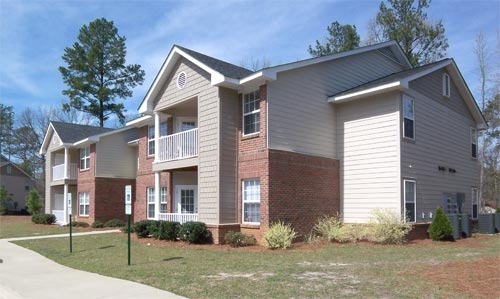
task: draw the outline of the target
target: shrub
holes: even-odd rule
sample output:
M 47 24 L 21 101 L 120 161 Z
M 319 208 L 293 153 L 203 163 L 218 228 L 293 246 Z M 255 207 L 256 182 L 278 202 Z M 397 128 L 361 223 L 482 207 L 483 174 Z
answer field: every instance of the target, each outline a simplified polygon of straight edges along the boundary
M 437 241 L 453 240 L 453 228 L 451 222 L 445 214 L 442 208 L 438 208 L 435 213 L 433 220 L 428 230 L 429 236 L 432 240 Z
M 41 200 L 37 190 L 33 189 L 32 189 L 26 198 L 26 202 L 27 210 L 31 215 L 39 214 L 43 206 L 42 200 Z
M 137 237 L 142 238 L 148 237 L 148 236 L 153 234 L 158 221 L 152 220 L 144 220 L 134 223 L 133 227 L 133 231 L 136 233 Z
M 7 212 L 7 190 L 5 186 L 1 186 L 0 189 L 0 215 L 5 215 Z
M 37 224 L 54 224 L 56 221 L 56 216 L 52 214 L 34 214 L 32 217 L 32 222 L 36 223 Z
M 104 225 L 101 221 L 97 220 L 93 222 L 91 226 L 93 228 L 103 228 L 104 226 Z
M 279 221 L 270 226 L 270 228 L 265 232 L 263 236 L 264 244 L 267 248 L 275 249 L 279 248 L 284 249 L 291 247 L 293 239 L 298 236 L 297 234 L 291 226 Z
M 72 221 L 71 224 L 72 227 L 83 227 L 83 228 L 91 226 L 88 223 L 79 221 Z
M 196 244 L 211 243 L 212 241 L 212 237 L 211 233 L 206 226 L 205 223 L 199 222 L 187 222 L 182 224 L 179 232 L 179 236 L 181 240 Z
M 256 244 L 256 240 L 254 236 L 252 235 L 247 235 L 243 233 L 239 232 L 236 232 L 230 231 L 225 234 L 224 239 L 225 243 L 231 246 L 232 247 L 241 247 L 245 246 L 254 245 Z
M 124 227 L 126 225 L 125 222 L 119 219 L 110 219 L 103 225 L 106 227 Z
M 336 216 L 322 216 L 318 221 L 312 229 L 321 236 L 325 238 L 330 242 L 336 241 L 339 242 L 346 242 L 350 241 L 350 226 L 344 226 L 339 216 L 335 217 Z
M 162 240 L 176 241 L 179 236 L 180 227 L 180 223 L 176 222 L 164 221 L 159 221 L 158 225 L 158 229 L 156 231 L 153 235 L 153 237 Z
M 407 235 L 412 229 L 412 225 L 404 219 L 401 219 L 401 216 L 396 212 L 389 210 L 376 209 L 372 212 L 375 217 L 375 219 L 371 221 L 371 232 L 369 236 L 369 240 L 374 242 L 386 244 L 400 244 L 406 241 L 405 239 Z

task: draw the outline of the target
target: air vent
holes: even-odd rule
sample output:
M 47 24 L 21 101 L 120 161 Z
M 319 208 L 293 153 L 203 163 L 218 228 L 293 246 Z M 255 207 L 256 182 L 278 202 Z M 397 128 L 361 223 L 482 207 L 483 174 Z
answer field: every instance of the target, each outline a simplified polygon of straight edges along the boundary
M 186 73 L 184 72 L 180 72 L 177 77 L 177 85 L 178 89 L 183 89 L 185 87 L 187 79 Z

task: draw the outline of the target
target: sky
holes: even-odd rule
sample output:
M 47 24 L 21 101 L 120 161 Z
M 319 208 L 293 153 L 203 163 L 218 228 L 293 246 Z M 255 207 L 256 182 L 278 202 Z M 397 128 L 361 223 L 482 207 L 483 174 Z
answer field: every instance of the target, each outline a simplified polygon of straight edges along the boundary
M 69 100 L 61 93 L 66 88 L 58 68 L 65 65 L 61 57 L 65 48 L 73 45 L 82 26 L 100 17 L 114 22 L 120 35 L 126 37 L 127 55 L 127 64 L 140 64 L 146 74 L 144 84 L 133 89 L 133 96 L 123 101 L 129 115 L 136 115 L 138 107 L 172 47 L 176 44 L 237 65 L 248 64 L 253 60 L 265 60 L 274 65 L 310 58 L 307 48 L 327 35 L 326 29 L 333 21 L 355 25 L 362 40 L 366 38 L 369 20 L 376 16 L 381 0 L 285 0 L 261 1 L 245 0 L 235 1 L 199 0 L 195 1 L 151 0 L 17 0 L 0 0 L 0 103 L 14 108 L 16 115 L 26 108 L 60 107 Z M 454 58 L 473 94 L 479 99 L 479 80 L 476 57 L 473 52 L 477 35 L 481 32 L 487 37 L 489 49 L 495 51 L 500 27 L 500 0 L 433 0 L 427 12 L 428 20 L 434 22 L 442 19 L 449 44 L 447 57 Z

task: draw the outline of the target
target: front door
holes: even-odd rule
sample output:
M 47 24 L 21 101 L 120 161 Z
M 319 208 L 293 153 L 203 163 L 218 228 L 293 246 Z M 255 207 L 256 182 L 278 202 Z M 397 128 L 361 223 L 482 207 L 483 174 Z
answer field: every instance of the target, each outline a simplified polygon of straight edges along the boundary
M 175 213 L 188 214 L 194 214 L 198 212 L 197 193 L 197 185 L 176 185 L 175 188 L 175 201 L 174 205 L 175 209 Z

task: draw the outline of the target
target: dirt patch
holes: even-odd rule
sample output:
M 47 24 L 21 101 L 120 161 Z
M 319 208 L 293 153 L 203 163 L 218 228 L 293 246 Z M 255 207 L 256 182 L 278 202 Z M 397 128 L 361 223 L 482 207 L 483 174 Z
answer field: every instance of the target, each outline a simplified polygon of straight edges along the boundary
M 444 263 L 430 267 L 424 271 L 423 276 L 431 280 L 437 285 L 444 286 L 454 290 L 458 290 L 474 298 L 500 298 L 500 257 L 492 257 L 469 261 Z
M 3 215 L 5 216 L 0 216 L 0 223 L 3 222 L 27 222 L 31 221 L 32 216 L 27 216 L 9 215 Z

